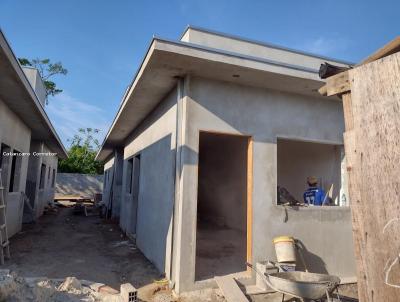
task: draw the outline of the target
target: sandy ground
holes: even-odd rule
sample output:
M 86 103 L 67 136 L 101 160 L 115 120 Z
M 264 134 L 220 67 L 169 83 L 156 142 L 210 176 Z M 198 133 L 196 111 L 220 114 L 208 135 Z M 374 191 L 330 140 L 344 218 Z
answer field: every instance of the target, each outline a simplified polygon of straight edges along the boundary
M 159 277 L 159 273 L 155 268 L 122 234 L 116 224 L 105 223 L 99 216 L 92 216 L 88 217 L 73 215 L 73 208 L 59 208 L 57 213 L 47 214 L 40 218 L 36 224 L 24 225 L 23 230 L 11 239 L 11 261 L 7 262 L 5 268 L 15 271 L 21 276 L 28 277 L 45 276 L 49 278 L 64 278 L 70 276 L 74 276 L 79 279 L 83 279 L 103 283 L 118 289 L 120 284 L 129 282 L 138 287 L 148 284 Z
M 105 284 L 118 290 L 120 285 L 128 282 L 139 289 L 139 293 L 144 301 L 150 300 L 155 292 L 159 292 L 159 286 L 152 281 L 160 278 L 159 272 L 143 255 L 121 232 L 117 224 L 106 222 L 98 216 L 82 216 L 73 214 L 73 208 L 58 208 L 57 212 L 50 212 L 42 217 L 34 224 L 24 225 L 22 231 L 11 238 L 11 260 L 8 260 L 3 268 L 9 269 L 24 277 L 43 277 L 61 279 L 71 276 L 81 279 Z
M 96 215 L 87 217 L 73 214 L 73 208 L 58 208 L 56 212 L 50 212 L 43 216 L 34 224 L 24 225 L 23 230 L 11 239 L 11 257 L 2 268 L 8 269 L 23 277 L 44 277 L 54 279 L 62 279 L 72 276 L 82 280 L 86 280 L 105 284 L 118 290 L 121 284 L 129 282 L 139 290 L 140 301 L 168 302 L 198 302 L 202 301 L 219 302 L 225 301 L 217 291 L 209 290 L 202 293 L 193 293 L 178 299 L 172 295 L 171 291 L 164 289 L 153 281 L 161 278 L 158 271 L 143 255 L 128 238 L 123 235 L 117 224 L 105 221 Z M 270 302 L 281 301 L 281 294 L 250 296 L 249 301 L 263 301 Z

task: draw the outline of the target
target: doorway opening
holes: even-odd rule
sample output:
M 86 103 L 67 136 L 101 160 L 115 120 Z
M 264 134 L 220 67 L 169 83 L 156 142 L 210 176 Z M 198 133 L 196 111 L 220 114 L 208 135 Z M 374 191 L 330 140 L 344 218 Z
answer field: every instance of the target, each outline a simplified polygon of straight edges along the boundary
M 250 237 L 251 226 L 248 227 L 248 219 L 250 204 L 249 176 L 250 160 L 249 152 L 251 144 L 250 138 L 246 136 L 200 132 L 199 149 L 198 180 L 198 192 L 196 250 L 195 275 L 195 281 L 208 279 L 213 277 L 246 271 L 246 261 L 251 251 L 247 243 L 252 241 Z

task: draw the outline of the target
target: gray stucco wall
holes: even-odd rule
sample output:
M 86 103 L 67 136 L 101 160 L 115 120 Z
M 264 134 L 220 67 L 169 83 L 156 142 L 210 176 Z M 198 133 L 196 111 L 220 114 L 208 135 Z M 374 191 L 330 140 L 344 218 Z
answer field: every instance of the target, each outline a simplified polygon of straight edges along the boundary
M 30 217 L 29 221 L 38 217 L 43 214 L 44 207 L 53 200 L 54 194 L 54 188 L 52 184 L 53 170 L 56 178 L 57 165 L 58 160 L 57 156 L 36 156 L 33 152 L 42 153 L 47 153 L 52 151 L 42 142 L 38 141 L 31 141 L 31 131 L 18 116 L 16 116 L 0 99 L 0 142 L 10 147 L 12 152 L 19 152 L 26 153 L 26 156 L 21 156 L 16 160 L 21 162 L 16 168 L 16 173 L 19 173 L 18 183 L 14 192 L 9 192 L 10 179 L 11 173 L 11 164 L 12 158 L 4 157 L 5 171 L 3 171 L 3 180 L 6 188 L 5 192 L 7 204 L 7 220 L 9 237 L 21 230 L 24 210 L 24 203 L 21 197 L 21 192 L 27 194 L 35 213 L 30 213 Z M 46 165 L 43 188 L 39 188 L 40 170 L 42 163 Z
M 102 199 L 105 203 L 110 197 L 111 191 L 113 178 L 114 168 L 114 157 L 110 157 L 105 163 L 104 165 L 103 184 Z
M 46 105 L 46 89 L 44 85 L 43 81 L 37 69 L 32 67 L 23 66 L 22 68 L 29 82 L 43 107 Z
M 55 193 L 58 195 L 74 195 L 87 196 L 93 198 L 94 193 L 101 193 L 103 190 L 103 175 L 88 174 L 68 173 L 58 173 L 57 175 L 56 188 Z
M 169 94 L 130 136 L 124 149 L 124 167 L 122 191 L 123 199 L 121 206 L 120 223 L 122 229 L 129 233 L 136 231 L 137 246 L 149 260 L 153 262 L 160 272 L 165 272 L 166 258 L 169 254 L 168 249 L 168 240 L 171 229 L 171 222 L 173 210 L 175 166 L 176 107 L 177 93 L 175 88 Z M 129 159 L 140 154 L 139 188 L 138 199 L 135 198 L 135 192 L 130 193 L 127 189 L 135 177 L 129 177 L 127 170 L 127 164 Z M 134 175 L 139 171 L 133 171 Z
M 22 225 L 23 205 L 20 192 L 25 190 L 29 156 L 23 156 L 18 159 L 21 163 L 19 171 L 19 181 L 17 185 L 17 191 L 13 192 L 9 192 L 8 187 L 9 189 L 11 170 L 11 157 L 3 157 L 4 163 L 5 164 L 2 176 L 7 207 L 6 213 L 7 217 L 8 234 L 11 236 L 20 231 Z M 15 151 L 27 153 L 29 152 L 31 133 L 30 129 L 24 124 L 22 120 L 7 107 L 1 99 L 0 101 L 0 142 L 6 144 L 11 148 L 11 152 Z
M 44 155 L 39 157 L 39 166 L 37 180 L 36 182 L 37 186 L 37 195 L 34 207 L 35 209 L 36 217 L 42 216 L 45 206 L 52 202 L 54 199 L 55 185 L 57 174 L 58 156 L 50 156 Z M 42 188 L 39 187 L 40 181 L 41 168 L 42 164 L 45 166 L 44 183 Z M 41 152 L 46 153 L 51 152 L 49 148 L 45 144 L 41 143 Z M 53 173 L 55 173 L 55 178 L 53 184 Z
M 45 207 L 54 200 L 55 186 L 57 175 L 58 156 L 50 155 L 51 151 L 42 141 L 31 141 L 30 150 L 31 155 L 29 157 L 28 173 L 26 183 L 26 194 L 29 199 L 32 208 L 34 212 L 32 216 L 31 212 L 27 207 L 24 211 L 24 222 L 29 222 L 42 215 Z M 40 182 L 42 171 L 42 165 L 44 165 L 43 176 L 43 185 L 40 187 Z
M 114 150 L 112 156 L 105 162 L 104 169 L 104 177 L 103 190 L 102 201 L 106 204 L 108 209 L 111 210 L 111 218 L 120 218 L 122 199 L 123 195 L 122 191 L 123 179 L 122 180 L 123 172 L 123 148 L 119 148 Z
M 355 275 L 355 268 L 352 238 L 350 209 L 337 207 L 289 209 L 276 205 L 277 171 L 277 152 L 276 137 L 283 137 L 341 144 L 344 128 L 342 104 L 338 101 L 255 88 L 191 77 L 185 100 L 188 124 L 185 129 L 183 179 L 181 226 L 180 242 L 179 261 L 176 265 L 179 278 L 178 292 L 209 286 L 212 282 L 194 282 L 196 229 L 198 144 L 200 130 L 249 135 L 253 140 L 253 175 L 252 197 L 253 207 L 252 262 L 276 258 L 272 240 L 277 235 L 291 235 L 299 239 L 304 243 L 306 250 L 305 260 L 312 272 L 327 272 L 344 277 L 351 277 Z

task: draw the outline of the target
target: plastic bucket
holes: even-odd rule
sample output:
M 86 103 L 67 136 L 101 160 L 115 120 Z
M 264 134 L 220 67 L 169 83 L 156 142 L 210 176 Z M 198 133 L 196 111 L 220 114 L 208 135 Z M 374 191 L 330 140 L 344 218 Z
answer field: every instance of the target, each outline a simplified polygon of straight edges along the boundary
M 278 262 L 291 263 L 296 262 L 295 244 L 294 241 L 293 237 L 287 236 L 281 236 L 274 238 L 273 241 L 275 248 L 277 259 Z

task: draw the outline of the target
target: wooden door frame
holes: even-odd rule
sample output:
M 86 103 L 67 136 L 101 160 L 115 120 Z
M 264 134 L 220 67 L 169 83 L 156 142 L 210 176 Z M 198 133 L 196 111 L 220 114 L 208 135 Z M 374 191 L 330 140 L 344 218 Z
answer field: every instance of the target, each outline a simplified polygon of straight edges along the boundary
M 238 136 L 243 138 L 247 138 L 247 182 L 246 187 L 247 193 L 246 198 L 247 208 L 246 231 L 246 251 L 247 249 L 246 258 L 246 262 L 252 263 L 253 250 L 252 246 L 253 238 L 253 212 L 252 205 L 253 177 L 253 136 L 249 135 L 237 133 L 224 132 L 209 130 L 199 130 L 198 145 L 198 150 L 200 147 L 200 134 L 205 133 L 217 135 L 223 135 Z M 251 268 L 247 266 L 246 272 L 251 274 Z M 199 165 L 198 167 L 197 178 L 199 175 Z M 198 203 L 198 195 L 197 197 L 196 203 Z M 195 253 L 196 255 L 197 245 L 195 249 Z M 198 156 L 200 155 L 199 150 L 198 151 Z M 196 234 L 197 232 L 197 224 L 196 226 Z
M 253 220 L 252 194 L 253 184 L 253 138 L 248 136 L 247 153 L 247 226 L 246 230 L 247 236 L 247 255 L 246 259 L 248 263 L 252 263 L 252 257 L 253 253 L 252 252 Z M 247 272 L 251 272 L 251 268 L 247 266 Z

